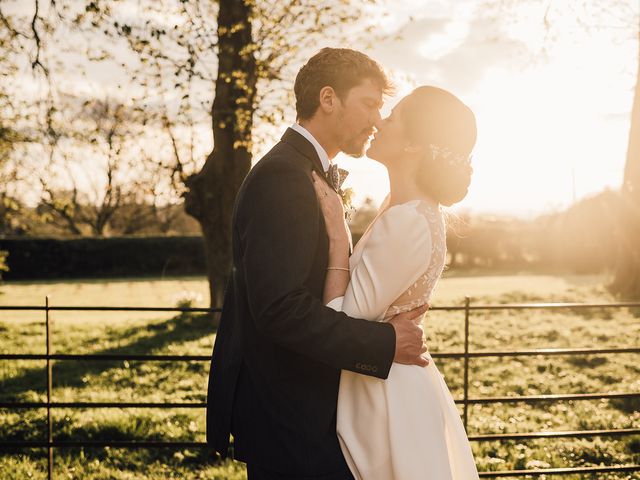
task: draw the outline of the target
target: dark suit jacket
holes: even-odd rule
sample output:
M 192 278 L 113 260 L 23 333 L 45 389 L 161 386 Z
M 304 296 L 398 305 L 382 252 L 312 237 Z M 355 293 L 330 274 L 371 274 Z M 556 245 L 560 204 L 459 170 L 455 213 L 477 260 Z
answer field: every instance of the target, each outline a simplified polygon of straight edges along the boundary
M 336 410 L 340 371 L 345 369 L 382 378 L 387 377 L 395 352 L 395 332 L 390 324 L 351 318 L 324 305 L 321 301 L 328 259 L 328 240 L 324 223 L 312 183 L 311 171 L 324 172 L 313 145 L 294 130 L 288 129 L 278 144 L 258 162 L 245 179 L 238 193 L 233 218 L 233 271 L 226 291 L 221 319 L 215 342 L 209 379 L 207 409 L 207 441 L 223 456 L 228 456 L 229 434 L 234 435 L 234 458 L 273 471 L 297 475 L 310 475 L 328 473 L 346 468 L 336 435 Z

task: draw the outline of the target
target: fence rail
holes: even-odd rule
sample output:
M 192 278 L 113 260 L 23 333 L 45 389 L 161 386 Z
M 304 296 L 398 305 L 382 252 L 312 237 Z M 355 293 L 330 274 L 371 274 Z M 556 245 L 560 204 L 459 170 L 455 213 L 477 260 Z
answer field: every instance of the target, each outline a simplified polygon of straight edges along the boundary
M 203 448 L 207 446 L 206 442 L 188 441 L 54 441 L 51 409 L 66 408 L 150 408 L 161 409 L 186 408 L 205 409 L 206 402 L 55 402 L 51 400 L 53 385 L 52 362 L 57 361 L 103 361 L 108 360 L 196 362 L 209 362 L 212 358 L 207 355 L 85 354 L 52 354 L 52 341 L 50 311 L 121 311 L 144 312 L 219 313 L 220 308 L 110 307 L 50 306 L 48 296 L 43 306 L 0 306 L 0 311 L 45 311 L 46 354 L 0 354 L 0 360 L 10 361 L 23 360 L 46 360 L 47 383 L 46 402 L 0 402 L 0 409 L 47 409 L 47 441 L 0 441 L 0 448 L 46 448 L 48 453 L 47 472 L 49 480 L 53 478 L 53 452 L 55 448 L 104 447 L 133 449 L 138 448 Z M 474 398 L 469 397 L 469 364 L 471 359 L 493 357 L 548 356 L 610 354 L 640 354 L 640 347 L 608 348 L 544 348 L 538 349 L 471 352 L 469 346 L 471 312 L 478 311 L 517 310 L 541 309 L 546 310 L 581 309 L 640 308 L 640 302 L 596 303 L 544 303 L 481 305 L 472 305 L 468 296 L 463 306 L 432 307 L 433 311 L 464 311 L 464 352 L 431 352 L 433 358 L 463 359 L 463 397 L 454 400 L 463 406 L 463 424 L 467 428 L 469 405 L 504 403 L 533 403 L 583 400 L 640 398 L 640 392 L 588 393 L 520 396 L 501 396 Z M 545 431 L 473 435 L 468 438 L 473 442 L 507 441 L 560 438 L 622 437 L 640 434 L 640 428 L 569 431 Z M 618 472 L 623 473 L 640 471 L 640 465 L 617 465 L 611 466 L 555 468 L 529 470 L 490 471 L 480 472 L 480 477 L 491 478 Z

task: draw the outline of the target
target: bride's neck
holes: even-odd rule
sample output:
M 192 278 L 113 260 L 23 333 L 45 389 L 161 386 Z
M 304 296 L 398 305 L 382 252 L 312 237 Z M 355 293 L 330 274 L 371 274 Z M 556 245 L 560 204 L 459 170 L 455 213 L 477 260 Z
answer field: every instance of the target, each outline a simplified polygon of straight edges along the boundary
M 414 200 L 427 198 L 416 183 L 414 174 L 406 170 L 398 169 L 388 169 L 390 185 L 389 206 L 401 204 Z

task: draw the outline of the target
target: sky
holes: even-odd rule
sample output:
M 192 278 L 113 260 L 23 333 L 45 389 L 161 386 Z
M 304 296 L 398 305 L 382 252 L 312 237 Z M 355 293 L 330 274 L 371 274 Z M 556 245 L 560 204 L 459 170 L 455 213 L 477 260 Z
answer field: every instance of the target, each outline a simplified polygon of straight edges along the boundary
M 609 16 L 585 15 L 590 25 L 588 29 L 578 23 L 574 12 L 562 9 L 571 2 L 552 0 L 546 2 L 520 1 L 515 14 L 492 15 L 488 0 L 382 0 L 382 6 L 370 17 L 387 40 L 375 42 L 371 49 L 355 43 L 351 47 L 363 50 L 387 68 L 397 87 L 397 95 L 387 100 L 381 114 L 385 116 L 400 99 L 418 85 L 434 85 L 450 90 L 471 107 L 477 118 L 478 140 L 473 157 L 474 174 L 468 197 L 454 209 L 478 213 L 531 217 L 565 208 L 575 201 L 608 188 L 618 188 L 622 180 L 638 61 L 638 22 L 640 0 L 620 0 L 627 5 L 622 24 L 616 24 Z M 354 189 L 356 206 L 369 197 L 378 205 L 388 191 L 386 169 L 368 158 L 353 159 L 340 154 L 335 161 L 351 172 L 345 185 Z M 88 71 L 86 75 L 73 74 L 69 55 L 67 81 L 86 95 L 99 90 L 114 95 L 118 74 L 107 65 L 83 65 L 80 57 L 72 61 Z M 211 146 L 210 120 L 204 118 L 196 151 L 204 159 Z M 552 31 L 544 29 L 542 6 L 550 2 L 558 8 L 552 10 Z M 26 91 L 39 88 L 26 72 L 20 86 Z M 114 46 L 118 61 L 131 62 L 126 49 Z M 124 14 L 136 16 L 135 1 Z M 272 129 L 283 131 L 285 123 Z M 334 46 L 329 39 L 322 46 Z
M 471 107 L 477 117 L 478 139 L 473 158 L 474 174 L 468 197 L 455 208 L 471 212 L 528 217 L 565 208 L 574 201 L 607 188 L 619 188 L 623 176 L 638 55 L 638 38 L 614 28 L 586 31 L 567 13 L 568 21 L 556 20 L 556 38 L 545 38 L 541 9 L 523 12 L 523 20 L 503 19 L 498 23 L 482 14 L 481 1 L 442 2 L 409 0 L 394 8 L 383 28 L 401 34 L 401 39 L 377 44 L 369 53 L 397 77 L 400 92 L 386 103 L 383 115 L 404 95 L 417 85 L 435 85 L 452 91 Z M 337 161 L 351 172 L 346 184 L 356 191 L 356 203 L 370 195 L 378 204 L 389 189 L 385 169 L 374 161 L 341 156 Z M 640 2 L 636 2 L 635 13 L 637 18 Z M 406 20 L 411 14 L 413 21 L 407 24 Z

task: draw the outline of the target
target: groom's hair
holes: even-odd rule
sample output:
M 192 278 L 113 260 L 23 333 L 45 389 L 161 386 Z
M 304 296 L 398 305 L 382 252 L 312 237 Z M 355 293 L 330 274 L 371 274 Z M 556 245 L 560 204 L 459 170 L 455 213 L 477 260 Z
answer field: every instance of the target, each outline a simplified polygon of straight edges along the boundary
M 327 86 L 331 86 L 342 101 L 350 89 L 358 85 L 365 79 L 369 79 L 378 85 L 384 94 L 392 94 L 393 86 L 383 69 L 378 63 L 363 53 L 347 48 L 327 48 L 321 50 L 309 59 L 297 74 L 294 86 L 296 101 L 297 120 L 303 120 L 311 118 L 319 107 L 319 94 L 321 89 Z

